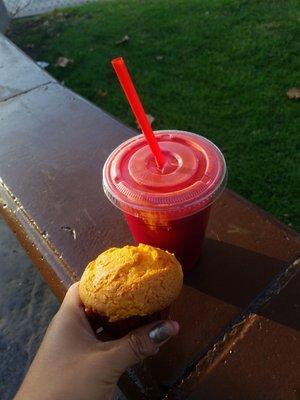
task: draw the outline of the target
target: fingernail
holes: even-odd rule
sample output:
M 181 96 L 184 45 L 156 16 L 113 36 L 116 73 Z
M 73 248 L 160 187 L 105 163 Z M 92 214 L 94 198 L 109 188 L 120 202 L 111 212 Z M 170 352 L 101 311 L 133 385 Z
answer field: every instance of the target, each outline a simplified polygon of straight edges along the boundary
M 152 328 L 149 333 L 149 337 L 153 343 L 161 343 L 168 339 L 168 338 L 174 334 L 171 323 L 166 322 L 162 322 Z

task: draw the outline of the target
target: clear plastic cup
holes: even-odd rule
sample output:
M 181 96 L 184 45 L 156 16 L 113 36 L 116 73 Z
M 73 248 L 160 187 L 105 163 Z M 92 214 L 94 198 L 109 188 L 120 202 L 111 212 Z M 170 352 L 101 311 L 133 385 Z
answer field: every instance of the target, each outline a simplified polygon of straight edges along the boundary
M 185 273 L 193 267 L 201 254 L 201 250 L 211 206 L 224 189 L 226 184 L 227 172 L 225 160 L 221 152 L 214 144 L 204 137 L 189 132 L 173 130 L 155 131 L 157 140 L 165 158 L 165 165 L 162 171 L 158 169 L 153 155 L 143 135 L 136 136 L 123 143 L 114 150 L 108 158 L 103 168 L 103 188 L 109 200 L 121 210 L 136 242 L 147 244 L 167 250 L 175 254 L 182 265 Z

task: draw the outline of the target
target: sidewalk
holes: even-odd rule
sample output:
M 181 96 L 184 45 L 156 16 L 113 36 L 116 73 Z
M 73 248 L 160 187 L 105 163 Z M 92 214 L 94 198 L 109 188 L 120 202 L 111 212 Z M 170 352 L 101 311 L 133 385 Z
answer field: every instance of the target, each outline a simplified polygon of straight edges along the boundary
M 4 3 L 10 15 L 14 17 L 22 17 L 35 15 L 51 11 L 55 9 L 60 8 L 77 5 L 83 3 L 90 2 L 94 0 L 42 0 L 44 1 L 38 0 L 4 0 Z
M 0 216 L 0 296 L 1 300 L 0 311 L 0 350 L 1 356 L 0 379 L 0 400 L 11 400 L 22 381 L 23 377 L 33 358 L 46 329 L 52 317 L 58 308 L 58 302 L 38 273 L 35 266 L 31 262 L 13 234 Z

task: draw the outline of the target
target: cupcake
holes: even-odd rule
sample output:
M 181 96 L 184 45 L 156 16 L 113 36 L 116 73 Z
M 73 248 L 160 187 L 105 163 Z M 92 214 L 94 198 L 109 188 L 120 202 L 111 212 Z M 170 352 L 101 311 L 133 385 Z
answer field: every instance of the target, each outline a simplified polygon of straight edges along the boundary
M 94 326 L 102 326 L 105 331 L 114 337 L 120 337 L 142 325 L 157 320 L 168 318 L 170 305 L 180 292 L 183 282 L 183 275 L 181 265 L 172 253 L 147 245 L 141 244 L 137 246 L 126 246 L 122 248 L 111 248 L 102 253 L 94 260 L 88 264 L 80 280 L 79 291 L 80 297 L 85 307 L 86 313 Z

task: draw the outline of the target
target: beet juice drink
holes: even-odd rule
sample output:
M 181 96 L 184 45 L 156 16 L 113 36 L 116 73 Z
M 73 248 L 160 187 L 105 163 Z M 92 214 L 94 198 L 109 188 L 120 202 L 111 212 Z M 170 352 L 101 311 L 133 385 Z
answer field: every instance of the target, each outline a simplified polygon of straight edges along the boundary
M 133 137 L 116 148 L 108 158 L 103 169 L 103 188 L 110 201 L 122 211 L 136 242 L 152 245 L 174 253 L 182 265 L 185 273 L 192 268 L 201 254 L 201 249 L 209 216 L 211 205 L 222 192 L 226 183 L 226 166 L 224 158 L 221 152 L 213 143 L 201 136 L 187 132 L 170 130 L 172 131 L 157 131 L 155 135 L 164 157 L 164 168 L 160 170 L 146 140 L 143 135 Z

